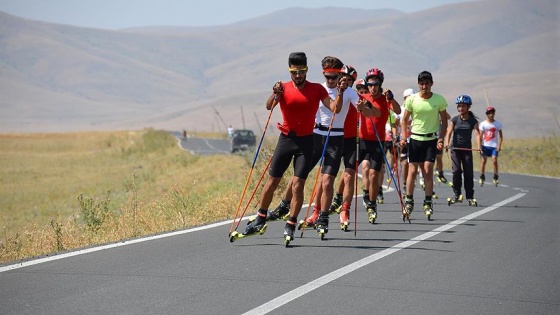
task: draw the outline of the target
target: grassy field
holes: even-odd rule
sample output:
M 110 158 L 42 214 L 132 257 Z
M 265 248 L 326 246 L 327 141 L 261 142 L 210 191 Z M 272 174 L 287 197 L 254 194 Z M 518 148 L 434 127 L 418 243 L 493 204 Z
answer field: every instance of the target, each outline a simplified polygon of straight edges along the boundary
M 172 136 L 166 132 L 148 129 L 140 131 L 120 132 L 94 132 L 51 134 L 0 134 L 0 226 L 2 233 L 0 240 L 0 264 L 51 253 L 190 227 L 233 217 L 253 159 L 253 154 L 236 155 L 196 156 L 181 150 Z M 556 137 L 532 139 L 506 139 L 500 157 L 500 172 L 512 172 L 560 177 L 560 140 Z M 272 145 L 265 144 L 254 169 L 249 188 L 249 193 L 261 174 L 272 151 Z M 253 214 L 257 196 L 247 211 Z M 307 204 L 312 185 L 307 185 L 306 200 Z M 445 168 L 449 170 L 449 159 L 444 158 Z M 313 182 L 315 173 L 311 173 L 309 182 Z M 278 191 L 283 193 L 285 180 Z M 272 206 L 280 200 L 277 194 Z

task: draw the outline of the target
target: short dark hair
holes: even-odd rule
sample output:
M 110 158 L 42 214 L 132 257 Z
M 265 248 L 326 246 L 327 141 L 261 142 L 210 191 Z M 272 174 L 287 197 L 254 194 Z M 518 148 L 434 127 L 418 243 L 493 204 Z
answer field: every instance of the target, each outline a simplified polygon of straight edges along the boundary
M 334 69 L 342 69 L 344 65 L 342 61 L 336 57 L 331 56 L 327 56 L 323 58 L 322 63 L 322 68 L 325 69 L 329 69 L 327 68 Z
M 294 52 L 289 55 L 289 66 L 307 66 L 307 58 L 305 53 L 303 52 Z
M 433 82 L 433 78 L 431 73 L 427 71 L 423 71 L 419 73 L 418 78 L 418 82 L 427 81 L 434 83 Z

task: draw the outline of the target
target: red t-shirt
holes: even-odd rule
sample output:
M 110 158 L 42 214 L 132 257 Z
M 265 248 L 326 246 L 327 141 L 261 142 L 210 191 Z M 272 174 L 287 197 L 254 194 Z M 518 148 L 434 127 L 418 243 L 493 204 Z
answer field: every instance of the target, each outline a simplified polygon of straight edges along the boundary
M 389 115 L 389 111 L 390 105 L 387 101 L 385 95 L 381 95 L 374 99 L 370 94 L 363 95 L 363 97 L 367 100 L 375 107 L 379 109 L 381 114 L 380 117 L 365 117 L 364 115 L 360 115 L 361 122 L 360 123 L 360 138 L 367 140 L 378 141 L 378 139 L 372 125 L 372 118 L 375 125 L 377 132 L 379 136 L 379 141 L 383 141 L 385 138 L 385 125 L 387 121 Z
M 349 107 L 347 115 L 345 120 L 344 127 L 344 138 L 355 138 L 357 134 L 357 111 L 355 105 L 356 104 L 351 104 Z
M 315 126 L 315 116 L 318 110 L 320 102 L 329 96 L 327 90 L 320 84 L 306 81 L 304 88 L 300 90 L 294 85 L 292 81 L 287 82 L 283 82 L 284 92 L 280 98 L 279 103 L 283 118 L 283 122 L 277 126 L 282 133 L 286 134 L 291 131 L 296 133 L 297 136 L 304 136 L 312 134 Z

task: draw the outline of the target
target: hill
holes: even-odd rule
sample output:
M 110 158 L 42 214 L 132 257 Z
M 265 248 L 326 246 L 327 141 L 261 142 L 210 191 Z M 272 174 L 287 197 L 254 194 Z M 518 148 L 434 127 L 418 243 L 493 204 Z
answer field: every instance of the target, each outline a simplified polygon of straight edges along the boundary
M 234 24 L 216 27 L 155 27 L 110 31 L 38 22 L 0 13 L 0 132 L 52 132 L 90 130 L 136 129 L 150 127 L 172 130 L 225 131 L 225 124 L 257 130 L 267 117 L 264 102 L 275 80 L 290 80 L 286 68 L 288 54 L 293 51 L 306 51 L 310 63 L 309 80 L 322 82 L 320 60 L 326 55 L 334 55 L 357 68 L 360 76 L 370 67 L 380 67 L 386 74 L 386 86 L 397 93 L 409 87 L 415 87 L 417 73 L 427 69 L 435 75 L 434 91 L 444 95 L 450 104 L 450 113 L 455 114 L 453 102 L 457 94 L 468 93 L 475 99 L 474 113 L 484 118 L 485 90 L 493 106 L 498 109 L 497 118 L 505 123 L 505 137 L 540 136 L 558 132 L 559 109 L 554 103 L 559 82 L 559 37 L 558 3 L 553 0 L 488 0 L 447 5 L 408 14 L 391 10 L 362 10 L 333 8 L 313 9 L 292 8 Z M 272 121 L 280 120 L 280 114 L 275 112 Z

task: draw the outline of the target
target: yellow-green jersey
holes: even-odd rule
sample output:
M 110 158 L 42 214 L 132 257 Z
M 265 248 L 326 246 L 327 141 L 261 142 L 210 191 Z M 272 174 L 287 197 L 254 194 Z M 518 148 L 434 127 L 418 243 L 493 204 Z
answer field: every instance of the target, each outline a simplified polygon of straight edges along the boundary
M 411 122 L 411 138 L 420 141 L 426 141 L 435 139 L 437 137 L 440 127 L 440 117 L 439 112 L 446 110 L 447 106 L 448 106 L 445 98 L 438 94 L 432 92 L 432 96 L 428 99 L 424 99 L 417 93 L 407 98 L 404 105 L 404 109 L 410 112 Z

